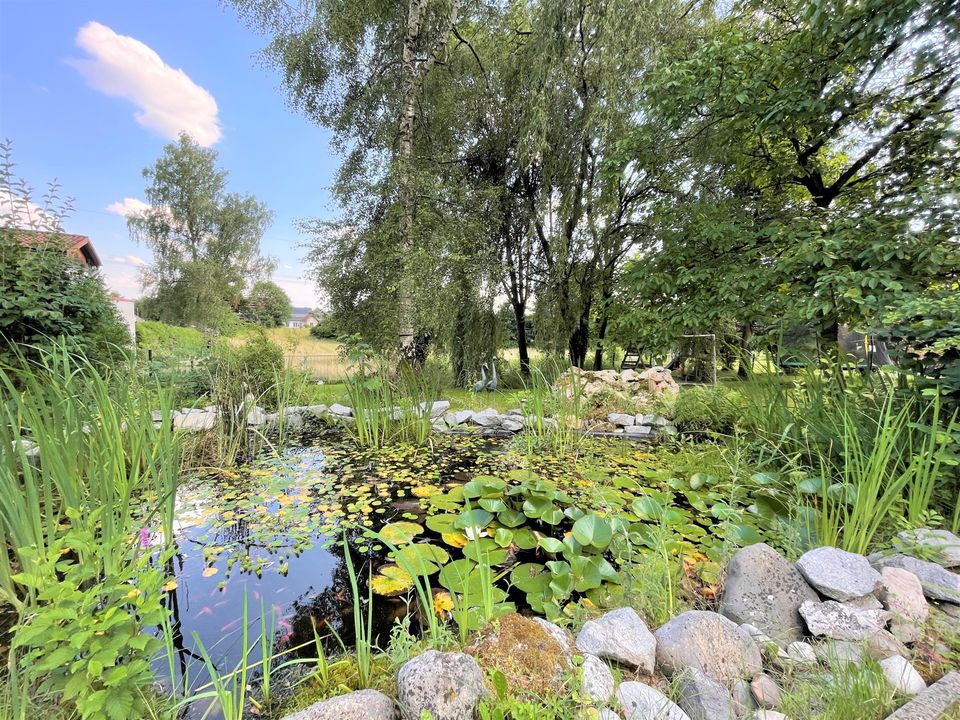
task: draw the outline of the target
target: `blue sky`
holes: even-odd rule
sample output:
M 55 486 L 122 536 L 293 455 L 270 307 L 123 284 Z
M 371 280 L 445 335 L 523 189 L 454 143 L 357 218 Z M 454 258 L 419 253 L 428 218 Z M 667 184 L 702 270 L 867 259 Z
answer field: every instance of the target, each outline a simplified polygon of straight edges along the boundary
M 17 171 L 41 195 L 48 181 L 56 178 L 75 201 L 75 210 L 64 225 L 68 231 L 90 236 L 103 260 L 108 286 L 127 296 L 139 296 L 138 263 L 149 258 L 149 249 L 130 240 L 120 210 L 144 199 L 142 170 L 159 156 L 163 146 L 183 128 L 219 153 L 219 164 L 229 172 L 229 190 L 254 194 L 276 214 L 263 242 L 264 251 L 279 261 L 274 279 L 287 290 L 296 305 L 318 305 L 313 284 L 303 279 L 301 236 L 293 224 L 299 218 L 331 216 L 329 189 L 338 160 L 329 147 L 329 134 L 287 106 L 277 71 L 256 57 L 266 40 L 244 25 L 232 10 L 208 0 L 0 0 L 0 137 L 12 140 Z

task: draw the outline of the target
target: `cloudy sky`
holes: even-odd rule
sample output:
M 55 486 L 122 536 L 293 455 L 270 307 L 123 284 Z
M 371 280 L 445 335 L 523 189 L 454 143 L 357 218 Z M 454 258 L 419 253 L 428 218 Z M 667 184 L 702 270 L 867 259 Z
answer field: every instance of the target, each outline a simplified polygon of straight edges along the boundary
M 138 270 L 150 258 L 148 249 L 129 239 L 124 215 L 143 206 L 144 182 L 140 172 L 160 155 L 163 145 L 185 130 L 199 142 L 218 151 L 220 165 L 229 172 L 229 190 L 254 194 L 275 212 L 275 221 L 265 236 L 264 251 L 278 260 L 274 279 L 287 290 L 296 305 L 319 305 L 312 283 L 303 279 L 301 237 L 293 224 L 298 219 L 331 215 L 328 187 L 338 160 L 328 147 L 328 134 L 286 106 L 277 72 L 256 57 L 265 41 L 214 0 L 0 0 L 0 137 L 13 141 L 16 171 L 42 195 L 48 181 L 56 179 L 76 207 L 64 225 L 68 231 L 90 236 L 102 259 L 109 287 L 129 297 L 139 296 Z

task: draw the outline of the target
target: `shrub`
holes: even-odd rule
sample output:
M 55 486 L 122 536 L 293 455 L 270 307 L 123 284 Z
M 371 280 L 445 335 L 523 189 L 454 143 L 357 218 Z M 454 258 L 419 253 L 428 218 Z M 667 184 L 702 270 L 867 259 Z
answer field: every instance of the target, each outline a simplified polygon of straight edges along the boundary
M 184 358 L 195 357 L 203 353 L 207 347 L 208 343 L 203 333 L 195 328 L 173 326 L 158 321 L 140 320 L 136 326 L 136 339 L 138 351 L 144 358 L 148 350 L 152 350 L 152 355 L 155 360 L 162 360 L 170 358 Z
M 275 385 L 284 363 L 283 349 L 268 338 L 262 329 L 250 335 L 242 344 L 221 343 L 210 362 L 209 368 L 213 381 L 214 398 L 217 404 L 226 408 L 238 406 L 247 394 L 252 394 L 259 404 L 271 408 L 275 403 L 275 399 L 270 391 Z
M 99 364 L 121 355 L 130 340 L 113 303 L 108 296 L 99 273 L 67 255 L 64 244 L 52 233 L 43 245 L 23 246 L 15 236 L 16 231 L 0 230 L 0 336 L 5 340 L 0 348 L 0 362 L 11 365 L 20 361 L 17 350 L 28 360 L 37 360 L 41 348 L 50 347 L 56 338 L 63 338 L 68 351 L 80 353 Z
M 738 394 L 728 392 L 720 388 L 700 386 L 682 390 L 676 398 L 673 409 L 673 420 L 678 429 L 685 431 L 702 432 L 731 433 L 735 428 L 741 415 L 742 399 Z

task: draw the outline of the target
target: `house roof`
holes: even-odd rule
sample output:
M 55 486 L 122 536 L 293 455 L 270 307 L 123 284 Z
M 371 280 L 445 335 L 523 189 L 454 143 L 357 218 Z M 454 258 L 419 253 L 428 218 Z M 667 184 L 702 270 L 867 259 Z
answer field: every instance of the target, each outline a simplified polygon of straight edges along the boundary
M 93 267 L 100 267 L 102 263 L 89 237 L 76 234 L 15 229 L 11 231 L 13 239 L 26 246 L 40 246 L 55 240 L 65 244 L 67 254 L 81 260 L 87 265 Z
M 302 318 L 311 315 L 313 311 L 313 308 L 307 307 L 293 307 L 291 311 L 291 318 Z

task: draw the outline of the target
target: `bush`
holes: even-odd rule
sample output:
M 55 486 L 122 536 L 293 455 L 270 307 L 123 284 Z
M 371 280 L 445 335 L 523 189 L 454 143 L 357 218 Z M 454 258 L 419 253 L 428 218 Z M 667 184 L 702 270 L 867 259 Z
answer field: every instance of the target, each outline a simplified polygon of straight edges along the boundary
M 16 231 L 0 230 L 0 335 L 4 340 L 0 349 L 0 362 L 11 365 L 19 362 L 18 350 L 28 360 L 37 360 L 40 347 L 50 347 L 55 339 L 62 337 L 69 352 L 81 353 L 98 364 L 117 358 L 130 341 L 127 331 L 105 289 L 100 274 L 67 255 L 64 244 L 53 233 L 43 245 L 23 246 L 15 236 Z
M 208 342 L 203 333 L 194 328 L 173 326 L 157 321 L 140 320 L 136 326 L 136 337 L 138 352 L 142 357 L 147 357 L 147 350 L 152 350 L 153 360 L 163 360 L 173 358 L 185 358 L 196 357 L 204 353 L 208 346 Z
M 740 395 L 719 388 L 698 386 L 682 390 L 675 400 L 673 410 L 673 422 L 681 431 L 696 432 L 713 432 L 727 434 L 733 432 L 742 414 L 742 399 Z
M 247 394 L 252 394 L 258 404 L 271 409 L 276 401 L 272 391 L 284 364 L 283 352 L 280 346 L 270 340 L 262 329 L 251 335 L 240 345 L 221 343 L 209 364 L 215 402 L 222 407 L 237 407 Z
M 318 339 L 335 339 L 339 336 L 339 331 L 332 315 L 326 315 L 325 317 L 319 318 L 317 324 L 310 328 L 310 335 Z

